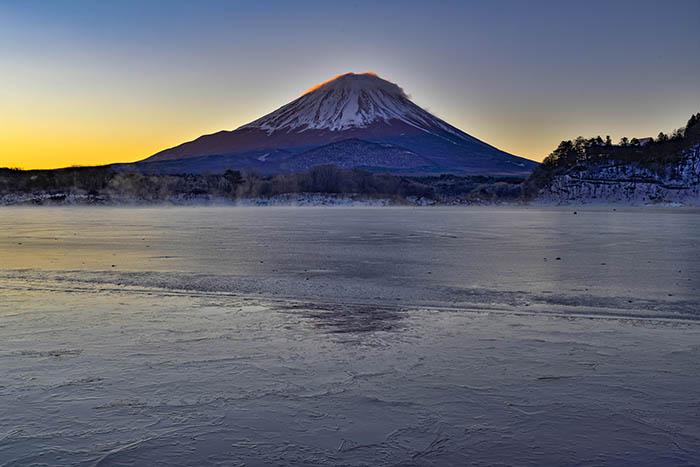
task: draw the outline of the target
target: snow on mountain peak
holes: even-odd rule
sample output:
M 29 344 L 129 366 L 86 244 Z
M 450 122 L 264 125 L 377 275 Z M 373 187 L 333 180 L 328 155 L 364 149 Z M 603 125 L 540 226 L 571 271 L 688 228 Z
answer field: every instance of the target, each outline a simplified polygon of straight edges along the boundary
M 365 128 L 374 122 L 387 122 L 391 120 L 398 120 L 428 132 L 436 127 L 452 132 L 450 127 L 413 103 L 399 86 L 381 78 L 373 72 L 365 73 L 346 73 L 312 87 L 297 99 L 269 114 L 242 127 L 263 129 L 269 133 L 282 130 L 300 132 L 311 129 L 336 131 L 354 128 Z
M 318 90 L 322 88 L 327 90 L 343 88 L 348 89 L 381 89 L 388 93 L 394 94 L 407 97 L 401 88 L 397 85 L 381 78 L 374 72 L 370 71 L 363 73 L 354 73 L 350 72 L 335 76 L 334 78 L 318 84 L 307 90 L 302 96 Z

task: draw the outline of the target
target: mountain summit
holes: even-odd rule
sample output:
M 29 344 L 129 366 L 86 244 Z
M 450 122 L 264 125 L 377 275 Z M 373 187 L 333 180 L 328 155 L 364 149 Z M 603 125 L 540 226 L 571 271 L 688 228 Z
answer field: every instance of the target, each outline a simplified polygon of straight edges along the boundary
M 432 125 L 440 125 L 440 121 L 411 102 L 401 88 L 395 84 L 380 78 L 375 73 L 365 73 L 359 74 L 347 73 L 312 88 L 299 98 L 287 105 L 241 128 L 259 128 L 271 132 L 280 130 L 301 131 L 312 129 L 325 129 L 333 131 L 340 131 L 355 128 L 365 128 L 376 122 L 386 123 L 394 120 L 429 131 Z
M 136 164 L 140 170 L 151 172 L 198 172 L 224 170 L 228 168 L 250 169 L 265 173 L 275 173 L 305 170 L 316 165 L 332 164 L 342 168 L 361 168 L 372 171 L 420 175 L 447 173 L 466 175 L 526 175 L 536 166 L 535 162 L 508 154 L 469 135 L 427 112 L 412 102 L 400 87 L 371 73 L 347 73 L 315 86 L 295 100 L 268 114 L 233 131 L 221 131 L 158 153 Z

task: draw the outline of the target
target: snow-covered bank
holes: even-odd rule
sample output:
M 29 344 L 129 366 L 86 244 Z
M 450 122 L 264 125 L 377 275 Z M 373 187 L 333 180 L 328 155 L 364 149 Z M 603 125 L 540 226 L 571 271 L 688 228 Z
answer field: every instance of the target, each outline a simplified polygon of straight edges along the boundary
M 43 194 L 16 194 L 0 196 L 0 206 L 149 206 L 279 206 L 346 206 L 369 207 L 392 206 L 462 206 L 485 205 L 517 205 L 526 203 L 509 201 L 495 202 L 479 199 L 467 199 L 458 197 L 438 199 L 418 196 L 375 198 L 360 194 L 294 193 L 263 197 L 233 199 L 206 195 L 168 196 L 161 200 L 154 200 L 121 195 L 97 196 L 82 194 Z
M 403 204 L 428 205 L 421 199 L 414 199 L 410 201 L 399 201 L 386 198 L 368 198 L 357 195 L 339 195 L 316 193 L 304 193 L 252 198 L 232 199 L 205 195 L 183 196 L 169 196 L 162 200 L 151 200 L 127 196 L 99 196 L 75 194 L 62 194 L 28 194 L 6 195 L 0 196 L 0 206 L 28 206 L 32 205 L 41 206 L 157 206 L 161 205 L 184 206 L 328 206 L 386 206 L 394 204 Z
M 439 207 L 499 206 L 506 207 L 524 206 L 541 207 L 565 205 L 591 205 L 617 207 L 623 206 L 636 207 L 689 207 L 700 206 L 700 197 L 689 196 L 669 197 L 659 196 L 655 197 L 639 196 L 634 199 L 627 198 L 623 199 L 612 196 L 604 197 L 599 194 L 573 199 L 548 194 L 534 201 L 502 201 L 496 202 L 478 199 L 460 199 L 438 200 L 422 197 L 409 197 L 401 199 L 389 198 L 373 198 L 316 193 L 306 194 L 302 193 L 267 197 L 245 198 L 233 200 L 225 198 L 205 196 L 171 197 L 158 201 L 122 196 L 100 197 L 70 194 L 46 195 L 6 195 L 0 197 L 0 207 L 23 206 L 49 207 L 53 206 L 118 207 L 200 206 L 261 207 L 267 206 L 312 207 L 331 206 L 344 207 L 387 207 L 392 206 Z M 609 192 L 618 193 L 618 188 L 612 186 Z
M 700 144 L 687 151 L 679 163 L 656 170 L 633 163 L 612 162 L 589 165 L 580 164 L 563 173 L 554 176 L 548 186 L 541 190 L 538 196 L 539 202 L 550 203 L 613 203 L 635 205 L 658 204 L 700 206 Z

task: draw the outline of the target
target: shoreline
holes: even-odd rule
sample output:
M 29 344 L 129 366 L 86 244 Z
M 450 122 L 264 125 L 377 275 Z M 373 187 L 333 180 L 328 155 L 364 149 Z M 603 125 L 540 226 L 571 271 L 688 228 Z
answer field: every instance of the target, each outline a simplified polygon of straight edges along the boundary
M 424 198 L 413 198 L 399 199 L 387 197 L 371 198 L 356 194 L 302 193 L 267 197 L 243 198 L 234 200 L 220 197 L 199 196 L 189 197 L 171 197 L 160 200 L 152 200 L 121 196 L 104 197 L 100 196 L 67 194 L 17 195 L 5 195 L 0 197 L 0 208 L 11 207 L 186 207 L 372 207 L 548 207 L 603 207 L 666 208 L 693 208 L 700 207 L 700 199 L 689 202 L 670 201 L 642 202 L 595 200 L 578 200 L 556 201 L 549 200 L 491 201 L 457 199 L 453 200 L 439 200 Z

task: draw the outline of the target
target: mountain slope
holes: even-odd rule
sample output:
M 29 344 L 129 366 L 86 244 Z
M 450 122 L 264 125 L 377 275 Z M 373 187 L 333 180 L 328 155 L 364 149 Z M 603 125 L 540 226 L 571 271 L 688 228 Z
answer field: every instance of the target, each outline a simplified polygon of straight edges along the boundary
M 420 108 L 409 99 L 400 87 L 371 73 L 357 74 L 347 73 L 313 88 L 300 97 L 279 109 L 233 131 L 221 131 L 158 153 L 143 161 L 153 167 L 153 163 L 216 156 L 224 157 L 231 167 L 256 169 L 265 172 L 289 171 L 308 164 L 293 163 L 294 156 L 333 143 L 357 140 L 373 143 L 390 144 L 424 159 L 426 164 L 416 164 L 413 168 L 418 173 L 495 174 L 526 175 L 538 164 L 529 160 L 510 155 L 467 134 Z M 275 158 L 252 161 L 247 157 L 235 158 L 258 151 L 283 151 L 291 155 L 284 161 Z M 342 167 L 354 166 L 338 151 L 335 161 L 326 147 L 324 159 Z M 405 172 L 409 169 L 404 162 L 394 166 L 389 163 L 378 163 L 382 170 Z M 176 167 L 178 163 L 168 163 L 168 167 Z M 190 169 L 192 163 L 182 163 Z
M 280 171 L 288 171 L 292 172 L 308 170 L 312 167 L 323 165 L 334 165 L 342 169 L 360 168 L 377 172 L 386 171 L 409 173 L 419 170 L 431 171 L 433 164 L 428 159 L 398 146 L 386 143 L 377 143 L 356 139 L 349 139 L 315 148 L 289 158 L 280 163 Z

